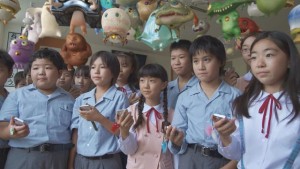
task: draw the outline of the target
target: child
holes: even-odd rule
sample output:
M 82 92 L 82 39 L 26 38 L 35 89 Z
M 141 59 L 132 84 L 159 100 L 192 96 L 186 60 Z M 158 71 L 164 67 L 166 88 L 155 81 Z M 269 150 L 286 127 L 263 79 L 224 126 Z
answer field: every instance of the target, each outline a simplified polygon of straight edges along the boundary
M 8 92 L 4 87 L 5 84 L 8 78 L 11 76 L 13 69 L 14 62 L 10 55 L 6 52 L 2 50 L 0 50 L 0 111 L 4 101 L 8 94 Z M 3 169 L 5 165 L 6 160 L 9 149 L 8 142 L 0 139 L 0 168 Z M 2 114 L 1 112 L 0 114 Z M 1 119 L 0 121 L 1 123 Z M 2 130 L 1 131 L 2 133 Z
M 5 169 L 26 169 L 39 168 L 50 169 L 54 168 L 59 169 L 63 169 L 67 168 L 67 164 L 69 151 L 72 146 L 71 141 L 71 132 L 70 128 L 72 113 L 72 109 L 74 101 L 71 95 L 60 88 L 56 88 L 56 80 L 61 76 L 61 71 L 65 65 L 61 56 L 57 51 L 51 49 L 43 48 L 34 53 L 30 61 L 33 84 L 21 88 L 9 94 L 2 107 L 0 116 L 0 120 L 5 120 L 10 122 L 0 122 L 0 138 L 8 140 L 11 147 L 6 161 Z M 25 121 L 16 123 L 18 122 L 12 117 L 17 117 Z
M 15 87 L 16 89 L 22 87 L 26 86 L 26 79 L 24 75 L 24 72 L 22 71 L 18 72 L 14 75 L 14 81 Z
M 166 70 L 161 66 L 157 64 L 149 64 L 142 67 L 139 72 L 139 86 L 142 94 L 138 103 L 130 106 L 128 109 L 133 115 L 123 113 L 119 120 L 119 124 L 121 124 L 119 141 L 121 149 L 124 153 L 128 155 L 127 169 L 173 169 L 173 158 L 171 154 L 167 149 L 167 145 L 165 142 L 165 147 L 161 147 L 164 140 L 164 126 L 168 125 L 173 116 L 168 114 L 167 103 L 167 85 L 168 79 Z M 160 103 L 160 96 L 162 90 L 163 92 L 163 103 Z M 130 127 L 134 120 L 133 130 L 129 131 Z
M 116 54 L 120 64 L 120 73 L 117 80 L 116 85 L 117 86 L 119 90 L 123 91 L 127 96 L 129 100 L 130 105 L 138 101 L 140 95 L 139 91 L 136 87 L 137 83 L 137 79 L 138 65 L 137 61 L 133 52 L 125 53 L 121 52 Z
M 26 85 L 29 85 L 33 83 L 32 80 L 30 70 L 31 72 L 30 67 L 31 67 L 30 63 L 29 63 L 25 65 L 24 70 L 24 74 L 26 81 Z
M 168 85 L 168 108 L 172 111 L 174 111 L 179 94 L 191 87 L 198 82 L 198 81 L 195 75 L 193 75 L 192 64 L 192 63 L 191 59 L 189 55 L 189 50 L 191 43 L 190 41 L 186 40 L 180 40 L 177 42 L 173 42 L 170 47 L 171 57 L 171 66 L 177 77 L 175 80 L 169 82 Z M 178 155 L 174 155 L 174 165 L 175 169 L 178 169 L 178 162 L 179 158 Z
M 217 143 L 213 138 L 211 130 L 212 130 L 212 125 L 211 116 L 215 113 L 226 115 L 227 117 L 231 117 L 231 107 L 230 105 L 234 98 L 239 95 L 239 90 L 222 81 L 221 76 L 226 60 L 226 54 L 223 44 L 216 38 L 209 36 L 203 36 L 194 40 L 190 48 L 190 55 L 192 59 L 194 73 L 199 80 L 197 84 L 180 94 L 176 106 L 172 126 L 169 126 L 167 130 L 167 138 L 170 140 L 169 147 L 172 153 L 176 154 L 180 154 L 179 159 L 179 168 L 186 169 L 203 168 L 208 169 L 219 168 L 225 165 L 229 161 L 223 158 L 217 151 Z
M 80 89 L 80 92 L 83 93 L 87 92 L 94 87 L 93 83 L 91 79 L 90 73 L 90 69 L 88 65 L 83 65 L 78 67 L 77 67 L 74 74 L 74 78 L 75 86 Z
M 225 78 L 224 80 L 231 85 L 234 86 L 244 92 L 252 77 L 252 73 L 250 71 L 243 76 L 239 78 L 238 77 L 234 71 L 235 70 L 231 69 L 225 73 Z M 244 61 L 247 65 L 248 66 L 250 66 L 250 48 L 252 44 L 255 39 L 257 33 L 252 33 L 242 39 L 241 44 L 241 51 Z
M 120 91 L 114 85 L 119 74 L 120 68 L 117 58 L 111 53 L 104 51 L 99 51 L 92 55 L 90 62 L 90 72 L 91 78 L 96 87 L 90 91 L 81 95 L 77 98 L 73 109 L 72 126 L 75 143 L 77 142 L 77 154 L 75 159 L 75 163 L 71 161 L 70 166 L 74 165 L 75 169 L 101 168 L 114 169 L 121 169 L 122 167 L 119 155 L 120 150 L 118 143 L 118 131 L 112 131 L 113 126 L 116 126 L 115 119 L 116 111 L 125 108 L 129 105 L 127 97 Z M 89 110 L 80 110 L 81 105 L 90 105 Z
M 80 94 L 80 90 L 76 87 L 75 87 L 73 79 L 74 73 L 74 69 L 72 70 L 68 70 L 66 67 L 63 71 L 62 69 L 62 74 L 58 80 L 57 79 L 56 85 L 59 87 L 63 88 L 64 90 L 69 92 L 73 97 L 73 98 L 77 98 Z
M 262 168 L 283 169 L 300 168 L 299 143 L 300 120 L 299 116 L 300 106 L 299 98 L 300 88 L 300 78 L 299 74 L 300 70 L 300 57 L 295 45 L 290 37 L 284 33 L 273 31 L 267 31 L 258 34 L 251 47 L 251 63 L 250 61 L 251 70 L 254 76 L 250 82 L 248 88 L 244 93 L 234 101 L 234 109 L 238 118 L 237 122 L 240 128 L 236 129 L 235 120 L 223 119 L 215 123 L 214 127 L 218 130 L 220 137 L 219 152 L 228 158 L 232 159 L 239 160 L 238 168 Z

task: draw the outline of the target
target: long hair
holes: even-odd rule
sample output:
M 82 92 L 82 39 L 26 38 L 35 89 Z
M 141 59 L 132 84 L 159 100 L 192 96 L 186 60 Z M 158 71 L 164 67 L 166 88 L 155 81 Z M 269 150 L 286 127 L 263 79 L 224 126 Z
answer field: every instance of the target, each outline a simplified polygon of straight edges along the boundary
M 157 64 L 146 64 L 148 65 L 144 65 L 140 70 L 138 74 L 138 79 L 149 76 L 152 77 L 158 78 L 162 80 L 162 82 L 167 82 L 168 80 L 167 72 L 166 71 L 161 65 Z M 141 96 L 138 103 L 138 118 L 136 122 L 133 127 L 135 129 L 137 129 L 143 122 L 144 121 L 143 116 L 143 111 L 145 100 L 145 98 L 142 94 Z M 162 127 L 168 125 L 166 124 L 170 124 L 168 121 L 168 111 L 167 104 L 168 106 L 167 97 L 167 86 L 163 91 L 163 108 L 164 110 L 163 115 L 164 121 Z
M 283 91 L 279 98 L 285 95 L 290 98 L 293 106 L 293 110 L 294 115 L 292 120 L 299 115 L 300 105 L 299 101 L 300 87 L 300 78 L 299 74 L 300 70 L 300 57 L 297 49 L 294 43 L 290 37 L 284 33 L 275 31 L 266 31 L 257 35 L 252 45 L 250 50 L 252 51 L 254 45 L 258 42 L 265 39 L 271 40 L 274 43 L 288 56 L 289 62 L 289 70 L 288 70 L 283 84 L 282 85 Z M 241 115 L 247 117 L 245 118 L 250 118 L 248 109 L 250 106 L 259 95 L 262 90 L 263 90 L 264 86 L 254 75 L 248 86 L 245 92 L 240 96 L 236 98 L 233 104 L 233 107 L 236 111 L 237 115 Z M 277 118 L 277 113 L 276 116 Z

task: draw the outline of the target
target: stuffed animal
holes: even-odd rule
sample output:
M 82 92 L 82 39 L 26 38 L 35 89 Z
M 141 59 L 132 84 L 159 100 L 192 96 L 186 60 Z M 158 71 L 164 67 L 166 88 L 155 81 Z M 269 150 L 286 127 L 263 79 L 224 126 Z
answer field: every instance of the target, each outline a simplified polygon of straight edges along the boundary
M 39 39 L 39 36 L 42 30 L 41 21 L 41 17 L 42 9 L 40 8 L 28 8 L 26 11 L 26 15 L 25 13 L 26 18 L 33 20 L 33 24 L 31 26 L 29 30 L 28 28 L 28 40 L 33 41 L 31 42 L 37 43 Z
M 50 8 L 51 6 L 49 2 L 45 2 L 42 8 L 41 16 L 41 20 L 42 30 L 39 36 L 39 38 L 48 37 L 61 37 L 61 31 L 60 31 L 58 23 L 57 24 L 56 19 L 50 12 Z
M 296 6 L 289 12 L 288 19 L 289 24 L 290 28 L 290 32 L 293 38 L 294 42 L 299 44 L 300 42 L 300 4 Z
M 146 22 L 148 19 L 151 13 L 156 9 L 158 5 L 157 0 L 140 0 L 137 4 L 136 6 L 138 11 L 139 15 L 141 21 Z
M 11 19 L 15 18 L 15 14 L 21 9 L 18 0 L 0 0 L 0 21 L 2 21 L 5 26 Z
M 69 70 L 73 69 L 73 66 L 78 66 L 83 65 L 87 62 L 88 58 L 92 53 L 91 47 L 90 46 L 82 35 L 78 33 L 71 33 L 67 35 L 66 40 L 62 48 L 60 53 L 68 67 Z
M 8 52 L 15 62 L 15 67 L 18 69 L 23 69 L 25 64 L 29 62 L 30 57 L 34 52 L 34 47 L 35 47 L 34 43 L 28 40 L 26 36 L 22 35 L 23 36 L 20 36 L 16 39 L 11 41 L 10 48 Z

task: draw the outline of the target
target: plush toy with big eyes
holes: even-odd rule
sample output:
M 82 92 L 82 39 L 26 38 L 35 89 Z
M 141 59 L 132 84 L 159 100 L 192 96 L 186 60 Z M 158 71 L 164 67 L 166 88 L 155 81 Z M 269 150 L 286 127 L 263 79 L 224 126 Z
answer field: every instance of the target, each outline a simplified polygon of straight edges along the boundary
M 30 58 L 30 57 L 34 52 L 35 45 L 33 42 L 28 40 L 26 36 L 22 35 L 23 36 L 20 36 L 16 39 L 11 41 L 10 48 L 8 52 L 13 59 L 15 63 L 15 67 L 18 69 L 23 69 L 25 64 L 29 62 Z
M 77 66 L 84 65 L 87 61 L 89 56 L 91 56 L 92 52 L 90 45 L 86 42 L 85 38 L 80 34 L 76 33 L 70 33 L 72 34 L 68 34 L 66 38 L 66 41 L 61 49 L 61 51 L 60 53 L 64 60 L 67 65 L 68 69 L 69 70 L 73 69 L 73 66 Z

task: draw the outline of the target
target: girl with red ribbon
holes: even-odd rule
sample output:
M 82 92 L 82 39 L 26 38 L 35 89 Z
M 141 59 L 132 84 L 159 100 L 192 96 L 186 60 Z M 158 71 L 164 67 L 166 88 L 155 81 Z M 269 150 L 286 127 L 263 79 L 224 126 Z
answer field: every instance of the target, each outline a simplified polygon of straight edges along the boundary
M 165 127 L 169 125 L 171 121 L 172 115 L 168 113 L 167 102 L 167 87 L 168 79 L 166 70 L 160 64 L 148 64 L 141 68 L 138 75 L 141 94 L 141 96 L 138 103 L 131 105 L 128 109 L 131 114 L 127 113 L 123 113 L 118 120 L 120 127 L 120 139 L 119 137 L 120 148 L 124 153 L 128 155 L 127 165 L 127 169 L 151 169 L 155 168 L 160 169 L 173 169 L 173 159 L 172 155 L 167 148 L 167 144 L 163 144 L 166 142 L 164 135 L 165 131 Z M 131 126 L 132 122 L 135 125 Z
M 291 38 L 287 35 L 283 33 L 274 31 L 268 31 L 258 34 L 250 49 L 251 53 L 251 59 L 250 64 L 252 73 L 254 76 L 243 94 L 235 100 L 233 106 L 238 120 L 233 120 L 223 119 L 216 122 L 214 126 L 220 135 L 219 152 L 227 158 L 239 161 L 238 168 L 241 169 L 248 168 L 263 169 L 267 168 L 280 169 L 300 168 L 300 157 L 299 153 L 300 149 L 300 103 L 299 99 L 300 89 L 300 57 L 296 47 Z

